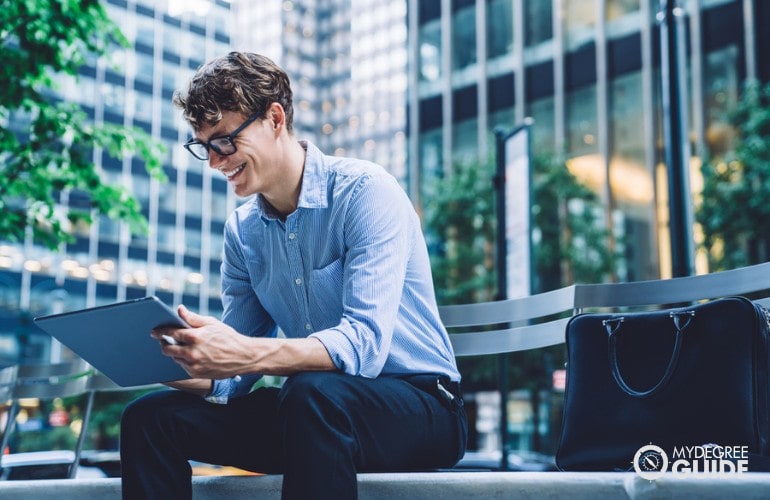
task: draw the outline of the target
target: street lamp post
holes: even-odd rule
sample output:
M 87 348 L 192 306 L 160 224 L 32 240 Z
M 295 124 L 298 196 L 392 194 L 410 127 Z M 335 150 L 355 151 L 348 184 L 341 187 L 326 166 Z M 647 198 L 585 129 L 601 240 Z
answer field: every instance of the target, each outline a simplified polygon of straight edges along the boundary
M 692 205 L 689 179 L 690 143 L 687 135 L 688 127 L 686 108 L 686 81 L 685 48 L 683 43 L 684 11 L 677 0 L 660 0 L 660 10 L 657 15 L 657 20 L 660 26 L 662 114 L 665 160 L 668 174 L 669 218 L 672 271 L 674 277 L 690 276 L 694 272 L 693 260 Z

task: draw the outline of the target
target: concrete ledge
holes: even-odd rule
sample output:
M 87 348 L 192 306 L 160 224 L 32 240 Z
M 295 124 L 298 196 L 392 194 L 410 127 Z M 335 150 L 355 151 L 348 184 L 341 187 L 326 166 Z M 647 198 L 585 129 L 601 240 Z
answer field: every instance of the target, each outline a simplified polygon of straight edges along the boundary
M 361 500 L 433 500 L 439 499 L 483 500 L 564 498 L 592 500 L 697 498 L 704 500 L 722 500 L 726 498 L 766 499 L 770 490 L 770 473 L 750 473 L 728 477 L 684 476 L 667 475 L 656 481 L 647 481 L 632 473 L 502 472 L 429 472 L 415 473 L 359 474 L 359 496 Z M 120 500 L 120 480 L 115 478 L 103 479 L 16 481 L 0 482 L 0 498 L 78 500 L 85 498 L 103 500 Z M 194 500 L 280 499 L 281 475 L 264 476 L 201 476 L 193 478 Z

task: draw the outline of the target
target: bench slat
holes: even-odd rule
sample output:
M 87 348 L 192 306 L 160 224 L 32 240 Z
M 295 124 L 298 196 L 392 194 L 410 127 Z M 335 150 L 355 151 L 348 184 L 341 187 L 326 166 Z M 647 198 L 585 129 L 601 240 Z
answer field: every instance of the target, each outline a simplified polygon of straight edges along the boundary
M 456 356 L 485 355 L 520 351 L 556 345 L 564 343 L 565 327 L 570 318 L 564 318 L 544 323 L 491 331 L 484 331 L 467 333 L 449 334 Z
M 770 289 L 770 262 L 737 269 L 709 274 L 685 277 L 624 283 L 577 285 L 575 292 L 575 307 L 579 309 L 597 307 L 609 308 L 614 307 L 671 304 L 683 302 L 691 302 L 732 295 L 741 295 Z
M 441 318 L 447 328 L 512 323 L 558 314 L 567 311 L 571 313 L 574 307 L 575 297 L 575 284 L 559 289 L 521 298 L 472 304 L 452 305 L 443 306 L 439 308 Z
M 472 304 L 444 306 L 439 309 L 442 320 L 449 331 L 456 356 L 463 356 L 506 353 L 555 345 L 564 343 L 565 328 L 569 318 L 563 318 L 565 312 L 570 315 L 592 308 L 614 309 L 612 308 L 689 303 L 731 295 L 746 295 L 751 293 L 770 290 L 770 262 L 738 269 L 697 276 L 625 283 L 591 284 L 577 284 L 552 291 L 521 298 Z M 484 331 L 490 325 L 503 325 L 509 328 Z M 770 307 L 770 296 L 757 301 Z M 471 330 L 466 332 L 452 332 L 453 328 Z M 550 319 L 561 315 L 561 319 Z

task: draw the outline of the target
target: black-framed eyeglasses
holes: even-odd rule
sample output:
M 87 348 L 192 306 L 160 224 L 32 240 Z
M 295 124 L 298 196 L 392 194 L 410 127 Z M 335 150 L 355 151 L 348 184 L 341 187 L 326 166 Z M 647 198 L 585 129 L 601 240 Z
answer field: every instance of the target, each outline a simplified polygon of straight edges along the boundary
M 209 151 L 212 148 L 218 155 L 225 156 L 234 154 L 237 150 L 234 140 L 236 136 L 250 124 L 261 116 L 261 113 L 254 113 L 240 126 L 230 134 L 211 138 L 206 142 L 202 142 L 193 138 L 184 144 L 184 148 L 188 150 L 193 156 L 200 160 L 208 160 L 210 156 Z

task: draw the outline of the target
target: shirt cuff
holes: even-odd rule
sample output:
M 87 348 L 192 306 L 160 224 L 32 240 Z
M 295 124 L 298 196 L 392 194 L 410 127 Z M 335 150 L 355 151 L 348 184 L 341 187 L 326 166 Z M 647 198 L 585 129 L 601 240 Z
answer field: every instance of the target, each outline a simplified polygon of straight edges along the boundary
M 313 333 L 309 337 L 315 337 L 323 344 L 335 366 L 346 374 L 368 378 L 375 378 L 380 375 L 384 363 L 380 362 L 375 358 L 366 355 L 362 350 L 364 348 L 358 348 L 344 332 L 334 329 L 328 329 Z
M 240 397 L 249 393 L 255 388 L 255 384 L 263 377 L 259 374 L 249 374 L 245 375 L 240 375 L 227 379 L 214 380 L 212 391 L 203 398 L 213 403 L 222 404 L 227 404 L 230 398 Z
M 241 376 L 237 376 L 228 379 L 214 380 L 213 383 L 211 392 L 203 398 L 208 402 L 218 404 L 227 404 L 229 399 L 229 395 L 235 391 L 235 387 L 241 380 Z

